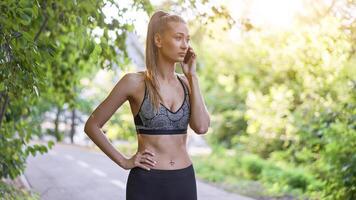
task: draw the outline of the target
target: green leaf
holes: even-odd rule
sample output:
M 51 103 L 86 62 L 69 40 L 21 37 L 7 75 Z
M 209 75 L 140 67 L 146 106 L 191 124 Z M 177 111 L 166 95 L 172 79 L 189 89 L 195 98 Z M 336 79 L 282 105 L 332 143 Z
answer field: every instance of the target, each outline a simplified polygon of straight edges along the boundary
M 31 23 L 32 17 L 32 9 L 28 8 L 26 8 L 21 11 L 23 12 L 20 12 L 21 20 L 20 19 L 21 24 L 25 25 L 29 25 Z
M 52 148 L 54 144 L 54 142 L 52 141 L 48 141 L 48 144 L 47 142 L 49 149 L 53 149 Z

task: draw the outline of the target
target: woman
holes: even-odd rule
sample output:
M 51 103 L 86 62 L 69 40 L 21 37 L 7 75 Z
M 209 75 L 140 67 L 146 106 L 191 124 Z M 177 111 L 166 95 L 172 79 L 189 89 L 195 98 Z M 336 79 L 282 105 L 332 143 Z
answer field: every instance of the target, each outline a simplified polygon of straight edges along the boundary
M 108 96 L 93 112 L 86 123 L 85 130 L 87 134 L 99 148 L 121 167 L 125 169 L 130 169 L 126 189 L 126 200 L 197 200 L 197 193 L 194 169 L 186 149 L 187 129 L 188 124 L 198 134 L 206 133 L 210 124 L 210 118 L 199 89 L 198 78 L 196 72 L 196 56 L 193 50 L 189 46 L 189 33 L 185 21 L 179 16 L 161 11 L 157 11 L 152 16 L 149 23 L 146 41 L 146 71 L 126 74 L 120 79 Z M 101 128 L 113 114 L 127 99 L 129 101 L 137 131 L 138 145 L 138 151 L 130 158 L 126 158 L 114 148 L 104 135 Z M 175 74 L 175 65 L 179 61 L 184 74 Z M 186 55 L 187 61 L 183 62 Z

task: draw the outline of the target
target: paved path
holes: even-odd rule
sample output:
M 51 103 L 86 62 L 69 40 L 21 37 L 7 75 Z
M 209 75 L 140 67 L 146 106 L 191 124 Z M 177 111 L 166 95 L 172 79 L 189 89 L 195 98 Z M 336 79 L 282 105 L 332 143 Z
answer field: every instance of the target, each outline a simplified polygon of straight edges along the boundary
M 127 178 L 129 171 L 123 169 L 118 166 L 102 153 L 82 147 L 63 144 L 57 144 L 46 154 L 37 154 L 35 157 L 29 156 L 27 160 L 27 167 L 24 174 L 29 184 L 36 192 L 40 193 L 41 199 L 46 200 L 94 200 L 98 199 L 109 200 L 125 200 L 125 191 Z M 201 181 L 197 177 L 198 200 L 250 200 L 252 199 L 229 193 L 205 183 Z

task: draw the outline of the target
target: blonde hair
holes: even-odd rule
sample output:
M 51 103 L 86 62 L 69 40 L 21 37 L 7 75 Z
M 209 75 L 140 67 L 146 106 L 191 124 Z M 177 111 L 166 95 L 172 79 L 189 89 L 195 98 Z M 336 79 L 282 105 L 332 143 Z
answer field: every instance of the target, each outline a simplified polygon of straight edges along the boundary
M 160 100 L 163 101 L 159 93 L 159 87 L 157 79 L 156 80 L 157 74 L 157 69 L 158 49 L 154 42 L 154 38 L 155 34 L 160 33 L 158 34 L 163 34 L 166 29 L 169 28 L 168 25 L 169 22 L 177 22 L 186 23 L 184 19 L 179 16 L 175 14 L 171 14 L 160 10 L 154 13 L 151 17 L 148 26 L 146 41 L 145 59 L 146 69 L 146 73 L 144 73 L 145 80 L 144 80 L 146 84 L 149 97 L 153 105 L 155 112 L 157 112 L 159 108 Z

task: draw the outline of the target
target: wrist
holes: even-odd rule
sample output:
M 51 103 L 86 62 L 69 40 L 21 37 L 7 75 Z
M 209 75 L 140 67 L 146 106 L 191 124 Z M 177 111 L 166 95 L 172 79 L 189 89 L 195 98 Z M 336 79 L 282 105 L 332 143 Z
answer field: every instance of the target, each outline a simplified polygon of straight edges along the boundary
M 125 157 L 123 157 L 119 159 L 118 162 L 119 166 L 124 168 L 126 165 L 126 163 L 128 159 Z

